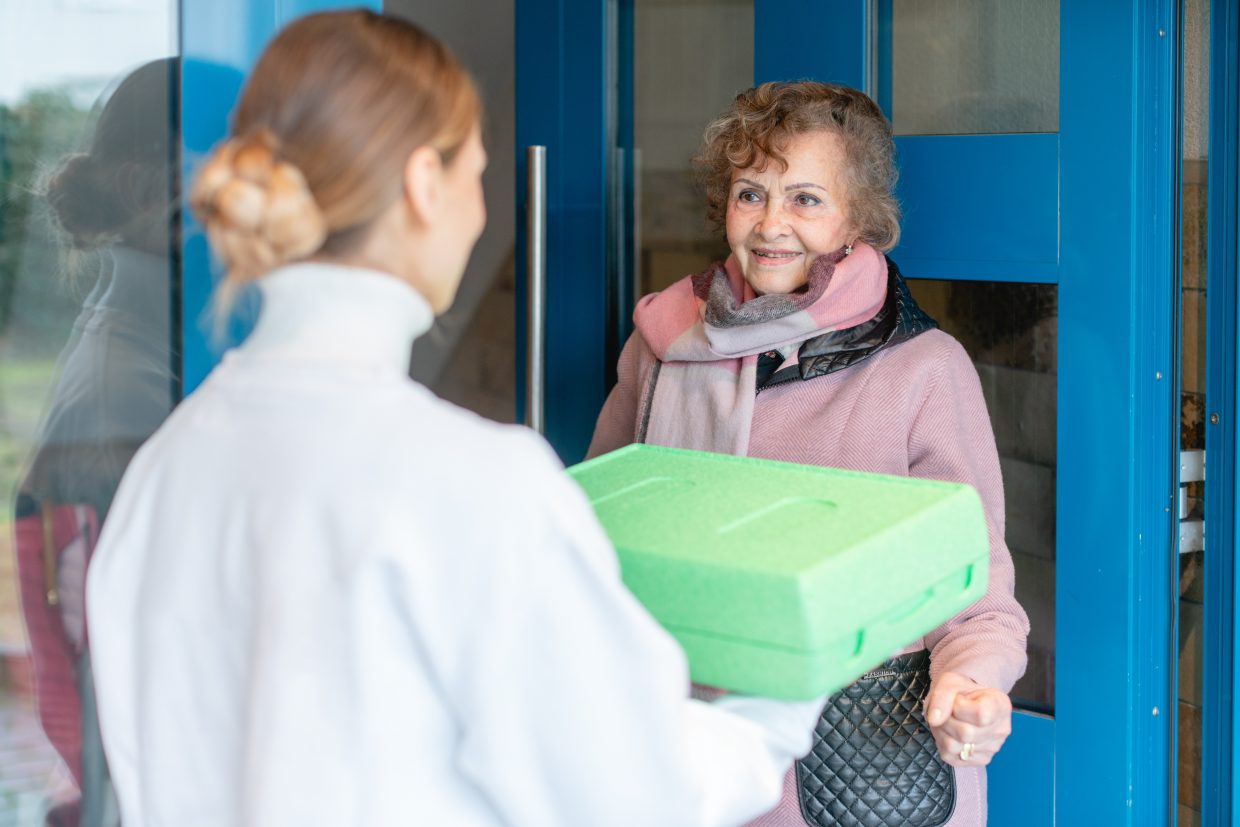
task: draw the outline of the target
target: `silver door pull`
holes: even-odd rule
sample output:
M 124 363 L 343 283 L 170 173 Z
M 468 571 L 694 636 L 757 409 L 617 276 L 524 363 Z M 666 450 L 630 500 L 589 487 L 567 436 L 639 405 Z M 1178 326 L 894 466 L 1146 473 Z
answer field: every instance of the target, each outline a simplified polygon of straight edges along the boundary
M 527 147 L 527 282 L 527 346 L 525 424 L 541 434 L 545 432 L 545 313 L 546 291 L 546 146 L 533 145 Z

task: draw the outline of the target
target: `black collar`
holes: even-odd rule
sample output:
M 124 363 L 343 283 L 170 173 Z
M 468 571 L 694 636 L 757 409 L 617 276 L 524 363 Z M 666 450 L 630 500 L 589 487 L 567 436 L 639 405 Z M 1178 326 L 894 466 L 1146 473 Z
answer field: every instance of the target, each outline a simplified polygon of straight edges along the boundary
M 839 371 L 865 360 L 881 349 L 904 342 L 938 326 L 937 322 L 922 310 L 911 294 L 895 262 L 888 258 L 888 290 L 884 305 L 874 317 L 854 327 L 822 334 L 807 340 L 800 346 L 797 365 L 775 370 L 781 358 L 777 353 L 759 355 L 757 391 L 795 379 L 807 380 Z

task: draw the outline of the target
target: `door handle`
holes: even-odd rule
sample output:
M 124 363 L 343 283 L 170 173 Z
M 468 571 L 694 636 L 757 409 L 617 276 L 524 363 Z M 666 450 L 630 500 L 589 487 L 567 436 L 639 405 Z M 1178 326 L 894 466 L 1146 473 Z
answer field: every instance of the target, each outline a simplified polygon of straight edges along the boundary
M 527 146 L 527 246 L 527 326 L 525 424 L 540 434 L 545 433 L 545 326 L 546 276 L 546 147 L 541 145 Z

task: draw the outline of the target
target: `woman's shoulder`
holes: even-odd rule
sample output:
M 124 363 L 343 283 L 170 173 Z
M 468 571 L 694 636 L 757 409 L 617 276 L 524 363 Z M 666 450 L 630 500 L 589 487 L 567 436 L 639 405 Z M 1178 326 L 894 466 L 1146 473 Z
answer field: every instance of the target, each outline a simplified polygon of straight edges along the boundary
M 587 501 L 546 439 L 525 426 L 492 421 L 437 397 L 418 385 L 410 392 L 417 397 L 418 418 L 381 461 L 387 468 L 379 475 L 391 481 L 391 491 L 420 492 L 416 498 L 402 497 L 405 516 L 416 516 L 416 522 L 437 535 L 450 538 L 460 556 L 491 560 L 501 546 L 510 564 L 518 561 L 532 572 L 546 565 L 545 550 L 568 534 L 597 533 Z
M 348 465 L 366 468 L 367 487 L 372 493 L 389 492 L 398 499 L 415 490 L 424 490 L 426 481 L 433 478 L 437 489 L 446 497 L 474 493 L 481 497 L 503 491 L 521 476 L 532 486 L 558 468 L 558 461 L 542 439 L 523 426 L 496 422 L 441 398 L 423 385 L 406 377 L 359 382 L 325 390 L 310 382 L 299 386 L 290 377 L 286 395 L 268 386 L 265 398 L 271 409 L 254 415 L 237 417 L 236 397 L 241 389 L 213 375 L 170 417 L 170 430 L 194 432 L 194 420 L 231 416 L 242 427 L 270 428 L 281 416 L 290 419 L 287 439 L 305 441 L 319 439 L 350 446 Z M 298 411 L 297 404 L 316 409 Z
M 880 351 L 873 367 L 884 366 L 888 370 L 897 368 L 915 375 L 933 376 L 963 370 L 974 371 L 972 361 L 962 345 L 955 337 L 937 327 Z
M 495 421 L 437 396 L 419 383 L 409 380 L 401 390 L 402 402 L 401 411 L 392 410 L 393 420 L 386 427 L 388 433 L 417 453 L 449 459 L 455 455 L 458 459 L 446 472 L 477 462 L 496 466 L 497 473 L 512 467 L 525 467 L 529 473 L 541 473 L 559 466 L 545 440 L 523 425 Z
M 399 401 L 390 406 L 385 416 L 373 420 L 369 445 L 374 464 L 381 467 L 396 489 L 424 489 L 427 479 L 433 479 L 433 490 L 446 504 L 461 497 L 485 504 L 496 511 L 527 510 L 563 475 L 563 464 L 545 439 L 525 425 L 495 421 L 442 398 L 414 380 L 408 380 L 396 391 Z
M 978 384 L 977 372 L 969 356 L 959 341 L 936 327 L 903 342 L 886 347 L 858 364 L 839 372 L 835 389 L 850 387 L 865 395 L 877 395 L 891 404 L 898 398 L 913 409 L 919 408 L 929 396 Z M 825 386 L 822 391 L 839 392 Z M 807 385 L 814 386 L 812 379 Z

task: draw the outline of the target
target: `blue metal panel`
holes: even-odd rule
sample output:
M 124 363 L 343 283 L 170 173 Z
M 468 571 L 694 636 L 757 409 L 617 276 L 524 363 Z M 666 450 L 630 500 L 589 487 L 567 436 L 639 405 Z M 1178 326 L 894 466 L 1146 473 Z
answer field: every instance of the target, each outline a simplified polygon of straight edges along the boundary
M 829 3 L 806 0 L 755 0 L 755 43 L 754 66 L 755 82 L 808 79 L 845 84 L 858 89 L 867 89 L 867 47 L 869 40 L 866 0 L 837 0 Z
M 1135 541 L 1131 603 L 1134 612 L 1132 732 L 1135 758 L 1132 772 L 1134 824 L 1161 825 L 1174 821 L 1177 815 L 1178 625 L 1179 570 L 1177 498 L 1179 477 L 1180 365 L 1180 283 L 1178 279 L 1180 220 L 1181 121 L 1179 105 L 1180 19 L 1178 0 L 1146 0 L 1137 4 L 1136 53 L 1133 71 L 1135 89 L 1134 148 L 1139 172 L 1132 175 L 1132 220 L 1135 260 L 1130 325 L 1134 341 L 1132 384 L 1133 432 L 1132 523 L 1128 532 Z
M 381 0 L 374 0 L 358 2 L 341 2 L 341 0 L 275 0 L 277 26 L 283 26 L 295 18 L 319 11 L 326 11 L 335 9 L 360 7 L 369 8 L 374 11 L 382 11 L 383 5 Z
M 182 246 L 182 383 L 184 395 L 193 391 L 217 362 L 225 346 L 244 337 L 256 305 L 243 302 L 223 342 L 213 337 L 210 300 L 219 273 L 212 266 L 203 232 L 188 207 L 188 187 L 204 157 L 228 133 L 228 119 L 246 75 L 267 41 L 280 26 L 302 14 L 332 8 L 364 6 L 381 10 L 381 0 L 343 3 L 326 0 L 182 0 L 181 21 L 183 66 L 181 87 L 183 211 Z
M 607 356 L 603 332 L 607 324 L 607 178 L 609 145 L 607 101 L 607 13 L 605 0 L 519 0 L 516 7 L 516 83 L 518 352 L 524 352 L 526 146 L 539 144 L 547 146 L 547 231 L 546 436 L 567 464 L 583 458 L 604 397 Z M 524 400 L 524 372 L 519 373 L 518 400 Z
M 274 11 L 269 0 L 183 0 L 181 22 L 183 64 L 181 97 L 183 206 L 182 253 L 182 385 L 184 395 L 193 391 L 216 363 L 221 349 L 212 334 L 210 303 L 216 279 L 204 233 L 188 207 L 188 194 L 194 174 L 211 148 L 227 134 L 229 117 L 247 72 L 274 26 Z
M 1240 177 L 1240 5 L 1234 0 L 1213 0 L 1210 13 L 1211 26 L 1210 115 L 1208 236 L 1206 450 L 1210 469 L 1206 497 L 1203 748 L 1202 761 L 1202 823 L 1207 825 L 1240 824 L 1240 802 L 1234 794 L 1240 779 L 1233 749 L 1240 734 L 1240 717 L 1236 708 L 1237 667 L 1240 663 L 1239 638 L 1235 635 L 1237 578 L 1240 570 L 1234 563 L 1240 546 L 1240 526 L 1235 517 L 1238 501 L 1237 431 L 1239 427 L 1236 391 L 1240 338 L 1237 334 L 1238 229 Z
M 1055 720 L 1049 716 L 1019 711 L 1014 714 L 1012 733 L 1002 750 L 994 757 L 988 770 L 989 823 L 1006 827 L 1045 827 L 1054 823 L 1054 762 L 1047 759 L 1054 754 L 1055 734 Z
M 1168 824 L 1171 741 L 1168 733 L 1172 651 L 1173 559 L 1170 499 L 1173 493 L 1171 298 L 1174 294 L 1171 208 L 1176 159 L 1172 110 L 1176 21 L 1169 0 L 1110 1 L 1061 4 L 1061 236 L 1057 525 L 1056 810 L 1070 824 Z
M 1059 174 L 1058 137 L 1055 133 L 957 136 L 912 136 L 896 138 L 901 174 L 897 194 L 904 212 L 902 240 L 893 255 L 906 275 L 925 278 L 1054 283 L 1058 277 Z

